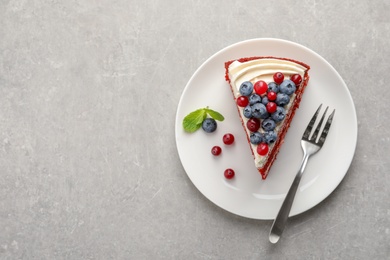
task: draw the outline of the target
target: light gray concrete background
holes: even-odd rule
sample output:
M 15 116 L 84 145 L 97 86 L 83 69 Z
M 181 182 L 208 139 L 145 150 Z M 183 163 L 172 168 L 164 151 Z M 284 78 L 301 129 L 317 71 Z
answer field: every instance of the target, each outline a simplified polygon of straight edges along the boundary
M 88 1 L 0 0 L 0 259 L 386 259 L 390 254 L 390 222 L 389 107 L 390 6 L 387 0 L 275 1 L 154 1 L 114 0 Z M 272 222 L 246 219 L 226 212 L 208 201 L 193 185 L 182 168 L 176 149 L 174 137 L 174 121 L 179 98 L 189 78 L 206 59 L 220 49 L 239 41 L 260 37 L 272 37 L 295 41 L 317 52 L 332 64 L 348 85 L 356 106 L 358 118 L 358 142 L 355 156 L 346 177 L 332 195 L 313 209 L 292 219 L 282 241 L 272 246 L 267 237 Z

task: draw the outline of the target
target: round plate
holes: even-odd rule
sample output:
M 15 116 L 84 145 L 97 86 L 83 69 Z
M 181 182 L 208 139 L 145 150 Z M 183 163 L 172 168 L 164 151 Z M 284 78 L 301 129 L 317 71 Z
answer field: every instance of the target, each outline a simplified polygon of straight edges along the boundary
M 323 58 L 313 51 L 299 44 L 279 39 L 253 39 L 234 44 L 216 53 L 201 65 L 190 79 L 183 92 L 177 109 L 175 130 L 178 153 L 186 173 L 198 190 L 211 201 L 220 207 L 239 216 L 256 219 L 274 219 L 300 165 L 303 154 L 300 143 L 303 132 L 315 111 L 320 104 L 336 110 L 334 120 L 326 141 L 322 149 L 310 158 L 296 195 L 290 216 L 300 214 L 321 202 L 335 189 L 345 176 L 353 157 L 357 141 L 357 119 L 354 104 L 346 84 L 335 69 Z M 270 56 L 290 58 L 303 62 L 311 66 L 309 83 L 277 158 L 266 180 L 262 180 L 260 175 L 254 165 L 253 158 L 242 127 L 229 85 L 225 80 L 224 62 L 234 59 L 252 56 Z M 223 114 L 226 120 L 218 123 L 218 128 L 214 133 L 208 134 L 201 129 L 190 134 L 183 131 L 182 120 L 187 114 L 195 110 L 207 106 Z M 234 145 L 223 145 L 222 138 L 225 133 L 232 133 L 235 137 Z M 225 179 L 223 171 L 228 168 L 233 168 L 236 174 L 232 180 Z M 211 148 L 215 145 L 221 146 L 222 154 L 216 157 L 211 154 Z

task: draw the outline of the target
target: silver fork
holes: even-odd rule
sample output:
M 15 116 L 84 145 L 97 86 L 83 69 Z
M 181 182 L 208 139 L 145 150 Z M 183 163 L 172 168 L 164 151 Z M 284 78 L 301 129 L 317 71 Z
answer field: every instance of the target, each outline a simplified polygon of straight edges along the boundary
M 323 130 L 321 134 L 320 133 L 321 127 L 323 123 L 328 107 L 325 110 L 312 136 L 310 137 L 313 128 L 318 115 L 321 109 L 322 105 L 321 104 L 310 121 L 303 135 L 301 140 L 301 144 L 304 154 L 302 162 L 299 170 L 289 190 L 277 215 L 274 221 L 269 235 L 269 239 L 271 243 L 277 243 L 281 236 L 286 224 L 294 199 L 297 190 L 302 176 L 309 158 L 312 155 L 316 153 L 320 150 L 323 145 L 325 141 L 331 125 L 335 112 L 335 110 L 330 114 L 327 120 Z M 320 137 L 318 138 L 319 133 Z

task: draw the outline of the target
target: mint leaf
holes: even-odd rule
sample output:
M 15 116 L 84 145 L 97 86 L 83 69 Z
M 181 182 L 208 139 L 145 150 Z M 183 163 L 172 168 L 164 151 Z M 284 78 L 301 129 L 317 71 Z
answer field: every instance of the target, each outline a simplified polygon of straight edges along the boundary
M 190 133 L 194 132 L 200 128 L 203 122 L 207 115 L 206 110 L 203 108 L 194 111 L 188 114 L 183 120 L 183 127 L 185 131 Z
M 223 115 L 216 111 L 212 110 L 208 108 L 205 109 L 209 116 L 216 120 L 221 121 L 225 120 L 224 119 Z
M 186 116 L 184 118 L 182 124 L 185 131 L 190 133 L 194 132 L 199 129 L 202 125 L 203 122 L 206 118 L 208 114 L 211 118 L 212 118 L 219 121 L 223 121 L 224 117 L 218 112 L 213 110 L 207 107 L 205 108 L 198 109 L 190 113 Z

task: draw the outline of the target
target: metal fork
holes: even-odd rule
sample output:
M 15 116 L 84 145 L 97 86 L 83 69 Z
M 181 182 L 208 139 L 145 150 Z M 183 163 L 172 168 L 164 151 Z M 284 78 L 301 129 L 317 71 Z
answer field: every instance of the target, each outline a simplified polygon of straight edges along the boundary
M 322 105 L 321 104 L 310 121 L 303 135 L 301 140 L 301 144 L 304 154 L 302 162 L 297 174 L 289 190 L 277 215 L 274 221 L 269 235 L 269 239 L 271 243 L 277 243 L 281 236 L 286 224 L 294 199 L 297 190 L 302 176 L 309 158 L 312 155 L 316 153 L 320 150 L 323 145 L 325 141 L 331 125 L 335 112 L 335 110 L 330 114 L 327 120 L 323 130 L 321 134 L 320 133 L 321 127 L 328 109 L 328 106 L 325 110 L 312 136 L 310 137 L 313 128 L 318 115 L 321 109 Z M 320 137 L 318 138 L 319 133 Z

